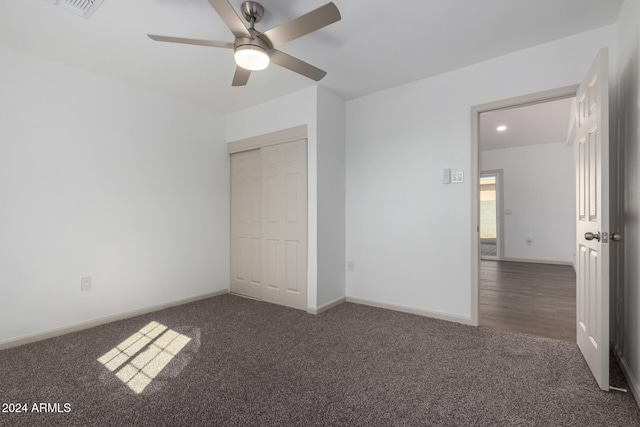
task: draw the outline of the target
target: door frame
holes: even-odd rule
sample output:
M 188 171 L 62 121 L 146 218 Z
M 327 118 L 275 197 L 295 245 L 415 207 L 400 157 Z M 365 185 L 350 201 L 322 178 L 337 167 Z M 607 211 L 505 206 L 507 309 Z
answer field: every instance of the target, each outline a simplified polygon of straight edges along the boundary
M 471 323 L 479 327 L 479 310 L 480 302 L 479 298 L 480 276 L 480 245 L 479 228 L 480 224 L 479 211 L 479 181 L 480 175 L 479 152 L 479 133 L 480 113 L 547 102 L 576 96 L 579 84 L 568 86 L 506 99 L 478 105 L 471 107 L 471 119 L 470 123 L 471 135 L 470 141 L 471 167 L 470 179 L 471 207 L 470 241 L 471 245 Z
M 498 261 L 504 259 L 504 219 L 503 182 L 503 169 L 496 169 L 494 170 L 480 170 L 480 177 L 489 176 L 495 176 L 496 184 L 495 192 L 496 194 L 496 257 L 486 257 L 485 259 Z M 482 257 L 481 252 L 480 255 Z

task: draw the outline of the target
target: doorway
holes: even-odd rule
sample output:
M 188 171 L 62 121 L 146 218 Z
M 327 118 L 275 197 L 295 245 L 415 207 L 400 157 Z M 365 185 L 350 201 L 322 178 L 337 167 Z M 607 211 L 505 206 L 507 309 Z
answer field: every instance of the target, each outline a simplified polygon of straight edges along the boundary
M 514 113 L 520 107 L 541 107 L 547 103 L 575 97 L 577 86 L 572 86 L 556 90 L 479 106 L 472 109 L 472 128 L 476 146 L 472 148 L 473 163 L 478 169 L 472 204 L 478 227 L 472 248 L 476 288 L 473 293 L 478 305 L 472 308 L 472 314 L 480 325 L 530 334 L 575 341 L 575 271 L 573 267 L 575 230 L 575 193 L 558 198 L 547 190 L 562 186 L 575 192 L 575 177 L 572 172 L 544 184 L 545 175 L 553 175 L 556 168 L 545 160 L 554 156 L 537 155 L 535 147 L 526 147 L 529 143 L 536 144 L 551 142 L 543 139 L 533 142 L 518 142 L 518 147 L 493 146 L 491 155 L 483 155 L 481 123 L 483 113 L 492 113 L 494 119 L 506 112 Z M 558 199 L 566 199 L 570 205 L 563 228 L 572 232 L 555 240 L 550 237 L 558 234 L 551 231 L 555 216 L 544 217 L 544 209 L 537 209 L 546 204 L 555 205 Z M 562 138 L 569 162 L 573 156 L 573 147 L 565 144 L 573 138 L 568 111 Z M 529 167 L 537 169 L 537 178 L 524 180 L 525 172 Z M 533 116 L 525 114 L 512 130 L 529 123 Z M 491 122 L 495 132 L 505 131 L 505 125 Z M 518 165 L 509 167 L 509 161 L 514 158 L 518 159 Z M 554 246 L 563 246 L 563 254 L 559 256 Z M 541 125 L 537 123 L 533 125 L 533 131 L 541 131 Z M 569 163 L 561 170 L 569 168 L 573 163 Z M 502 138 L 510 132 L 502 132 Z M 481 161 L 489 158 L 493 160 L 486 162 Z
M 480 249 L 481 260 L 500 260 L 502 257 L 502 249 L 503 245 L 502 238 L 503 211 L 502 206 L 502 170 L 482 171 L 480 177 Z

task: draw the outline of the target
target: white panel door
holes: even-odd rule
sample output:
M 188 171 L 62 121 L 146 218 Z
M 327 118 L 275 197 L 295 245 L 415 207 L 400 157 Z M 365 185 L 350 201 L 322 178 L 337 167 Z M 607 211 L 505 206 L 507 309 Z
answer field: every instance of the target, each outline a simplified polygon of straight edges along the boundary
M 608 64 L 608 52 L 603 48 L 598 54 L 587 75 L 577 91 L 578 112 L 577 123 L 577 236 L 577 343 L 599 386 L 604 390 L 609 390 L 609 189 Z
M 262 197 L 261 172 L 261 151 L 258 149 L 234 154 L 231 157 L 231 292 L 261 299 L 262 229 L 262 212 L 261 201 Z
M 306 309 L 307 303 L 307 147 L 306 139 L 262 148 L 262 245 L 263 251 L 262 276 L 262 300 L 300 309 Z

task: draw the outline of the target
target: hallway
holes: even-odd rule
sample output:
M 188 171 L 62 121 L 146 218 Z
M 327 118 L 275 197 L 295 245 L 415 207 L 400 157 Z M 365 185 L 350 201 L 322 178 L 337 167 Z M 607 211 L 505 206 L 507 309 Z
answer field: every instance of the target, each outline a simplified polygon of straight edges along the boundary
M 482 260 L 480 264 L 480 325 L 492 328 L 576 342 L 576 276 L 572 266 L 560 265 Z

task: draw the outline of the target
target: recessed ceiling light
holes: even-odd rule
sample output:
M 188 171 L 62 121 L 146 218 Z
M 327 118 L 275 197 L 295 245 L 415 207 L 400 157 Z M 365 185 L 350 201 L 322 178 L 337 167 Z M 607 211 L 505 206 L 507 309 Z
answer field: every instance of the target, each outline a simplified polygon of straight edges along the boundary
M 508 128 L 504 125 L 501 125 L 497 127 L 497 131 L 502 132 L 506 130 Z

